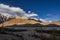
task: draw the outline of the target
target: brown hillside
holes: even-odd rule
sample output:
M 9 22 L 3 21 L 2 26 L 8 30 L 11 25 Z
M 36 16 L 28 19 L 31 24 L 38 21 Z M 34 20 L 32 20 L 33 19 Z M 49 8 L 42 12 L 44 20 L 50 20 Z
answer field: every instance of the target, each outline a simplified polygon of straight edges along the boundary
M 50 24 L 53 24 L 60 25 L 60 21 L 55 21 Z
M 29 24 L 36 24 L 37 23 L 42 25 L 46 25 L 53 24 L 60 25 L 60 21 L 48 22 L 40 22 L 33 20 L 29 19 L 31 20 L 20 18 L 15 18 L 13 19 L 12 19 L 3 23 L 4 24 L 0 24 L 0 27 L 2 27 L 2 25 L 6 27 L 7 26 L 18 25 Z
M 14 24 L 18 25 L 29 24 L 33 24 L 40 23 L 33 20 L 24 19 L 18 18 L 14 18 L 16 19 L 13 19 L 9 21 L 3 23 L 3 25 L 3 26 L 7 26 L 16 25 Z M 2 24 L 0 24 L 1 27 L 2 25 Z

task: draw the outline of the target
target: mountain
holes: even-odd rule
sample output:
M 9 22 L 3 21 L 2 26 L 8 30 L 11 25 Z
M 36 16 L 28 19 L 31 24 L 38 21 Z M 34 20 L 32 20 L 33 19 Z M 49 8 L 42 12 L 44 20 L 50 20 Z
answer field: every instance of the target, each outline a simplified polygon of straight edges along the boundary
M 53 24 L 60 25 L 60 21 L 54 21 L 49 24 Z
M 34 20 L 25 19 L 19 18 L 15 18 L 13 19 L 12 19 L 3 23 L 5 27 L 6 26 L 17 25 L 29 24 L 33 24 L 40 23 Z M 2 25 L 1 23 L 0 26 Z
M 12 16 L 8 17 L 1 14 L 0 15 L 0 26 L 1 28 L 3 24 L 4 27 L 8 26 L 12 26 L 16 25 L 20 26 L 18 25 L 23 26 L 23 25 L 26 26 L 24 25 L 29 26 L 59 26 L 60 25 L 60 21 L 47 22 L 44 22 L 40 20 L 30 19 L 28 19 L 24 17 L 13 16 L 15 17 Z

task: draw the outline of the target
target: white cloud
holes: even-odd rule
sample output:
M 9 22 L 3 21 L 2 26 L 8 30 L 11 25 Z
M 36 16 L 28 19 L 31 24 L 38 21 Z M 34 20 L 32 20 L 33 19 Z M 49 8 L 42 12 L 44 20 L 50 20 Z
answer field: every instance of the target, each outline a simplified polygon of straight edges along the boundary
M 34 19 L 38 21 L 39 20 L 43 22 L 48 22 L 46 20 L 39 18 L 41 19 L 37 18 L 32 18 L 30 19 Z
M 39 20 L 38 18 L 37 18 L 32 18 L 30 19 Z
M 31 13 L 31 11 L 28 11 L 28 13 Z
M 47 21 L 43 19 L 39 19 L 40 21 L 47 22 Z
M 20 12 L 25 13 L 25 11 L 22 11 L 24 10 L 18 7 L 10 7 L 9 5 L 1 4 L 0 5 L 0 9 L 13 12 Z
M 26 11 L 25 11 L 19 7 L 12 7 L 8 5 L 2 4 L 0 4 L 0 13 L 6 15 L 10 15 L 17 16 L 24 17 L 24 16 L 28 18 L 29 17 L 38 16 L 38 15 L 32 12 L 31 14 L 31 10 L 30 12 L 29 10 L 27 14 Z M 30 13 L 30 14 L 29 15 L 29 13 Z
M 29 17 L 38 16 L 38 15 L 32 12 L 33 13 L 27 14 L 24 15 L 27 17 Z

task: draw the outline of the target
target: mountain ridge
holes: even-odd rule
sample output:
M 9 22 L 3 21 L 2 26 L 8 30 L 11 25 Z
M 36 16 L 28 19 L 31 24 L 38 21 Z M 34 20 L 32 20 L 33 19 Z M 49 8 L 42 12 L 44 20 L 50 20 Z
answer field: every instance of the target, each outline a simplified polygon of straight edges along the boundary
M 2 23 L 0 23 L 0 27 L 2 27 L 3 24 L 4 27 L 9 26 L 16 25 L 20 25 L 31 24 L 31 25 L 38 24 L 45 26 L 48 25 L 49 27 L 50 24 L 53 25 L 51 24 L 56 25 L 60 25 L 60 21 L 47 22 L 44 22 L 40 20 L 30 19 L 28 19 L 24 17 L 17 17 L 19 16 L 9 17 L 7 20 L 7 17 L 0 14 L 0 22 L 1 20 L 1 18 L 5 20 L 1 22 L 4 22 Z

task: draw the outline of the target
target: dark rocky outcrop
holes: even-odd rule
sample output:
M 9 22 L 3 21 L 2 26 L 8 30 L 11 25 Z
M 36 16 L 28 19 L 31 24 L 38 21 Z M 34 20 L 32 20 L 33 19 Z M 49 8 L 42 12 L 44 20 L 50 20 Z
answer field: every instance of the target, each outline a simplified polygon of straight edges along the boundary
M 0 15 L 0 24 L 6 21 L 8 21 L 14 18 L 12 17 L 8 17 L 1 14 Z

